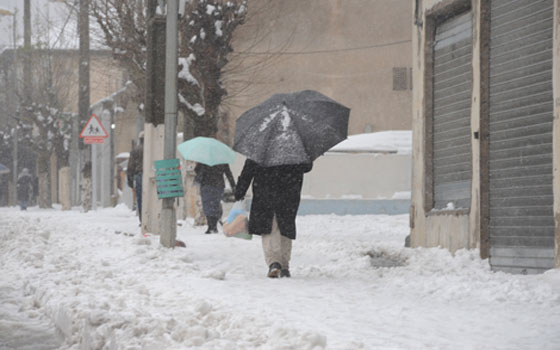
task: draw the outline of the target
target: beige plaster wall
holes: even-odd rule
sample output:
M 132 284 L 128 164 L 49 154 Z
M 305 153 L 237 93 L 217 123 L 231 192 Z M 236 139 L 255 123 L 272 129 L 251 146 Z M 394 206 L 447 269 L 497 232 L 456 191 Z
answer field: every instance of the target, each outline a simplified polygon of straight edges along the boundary
M 107 51 L 92 51 L 90 59 L 90 104 L 93 104 L 112 95 L 117 91 L 123 88 L 125 81 L 125 72 L 123 68 L 119 66 L 118 62 L 111 57 L 111 53 Z M 54 57 L 53 70 L 58 80 L 63 80 L 58 84 L 62 84 L 66 87 L 60 89 L 64 112 L 78 113 L 78 74 L 79 54 L 77 50 L 69 50 L 54 52 Z M 132 91 L 126 98 L 119 98 L 118 104 L 124 109 L 122 112 L 115 113 L 115 154 L 130 151 L 131 145 L 131 140 L 136 140 L 136 125 L 137 107 L 135 102 L 131 100 Z
M 237 52 L 232 59 L 226 85 L 231 95 L 226 102 L 229 107 L 231 126 L 241 113 L 274 93 L 308 89 L 315 89 L 352 108 L 349 130 L 350 134 L 384 130 L 410 130 L 411 90 L 393 91 L 392 67 L 411 67 L 411 33 L 412 13 L 409 1 L 399 0 L 285 0 L 281 1 L 251 0 L 249 4 L 250 18 L 235 34 L 233 47 Z M 264 55 L 263 52 L 281 52 L 273 55 Z
M 110 52 L 92 52 L 90 59 L 90 103 L 92 104 L 112 94 L 116 91 L 123 87 L 125 82 L 124 77 L 124 69 L 119 66 L 118 62 L 113 59 Z M 68 83 L 70 86 L 70 92 L 65 100 L 65 111 L 78 113 L 78 70 L 79 58 L 78 51 L 70 51 L 64 56 L 59 57 L 70 72 L 68 72 L 69 76 Z
M 422 246 L 427 247 L 441 246 L 453 252 L 463 248 L 478 248 L 480 241 L 480 180 L 479 176 L 480 150 L 479 140 L 472 140 L 472 156 L 473 172 L 471 192 L 471 206 L 470 211 L 447 211 L 443 210 L 435 211 L 425 205 L 426 184 L 432 180 L 426 177 L 425 142 L 425 134 L 426 122 L 425 107 L 426 99 L 431 97 L 425 94 L 424 70 L 427 64 L 424 49 L 426 38 L 426 25 L 413 27 L 413 65 L 414 87 L 412 104 L 413 146 L 413 154 L 411 202 L 411 246 L 416 247 Z M 478 37 L 480 23 L 479 19 L 480 5 L 479 0 L 474 0 L 472 10 L 474 14 L 473 31 L 473 88 L 471 121 L 472 131 L 479 131 L 480 115 L 480 41 Z M 426 24 L 426 13 L 453 2 L 452 0 L 420 1 L 422 7 L 419 12 L 423 24 Z

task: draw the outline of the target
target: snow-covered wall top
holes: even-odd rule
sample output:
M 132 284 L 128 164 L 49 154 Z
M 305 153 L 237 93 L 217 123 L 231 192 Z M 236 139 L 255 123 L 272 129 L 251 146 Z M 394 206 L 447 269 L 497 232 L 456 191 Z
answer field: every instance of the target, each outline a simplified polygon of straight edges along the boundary
M 386 153 L 411 154 L 412 132 L 409 130 L 401 130 L 399 131 L 386 131 L 370 133 L 351 135 L 344 141 L 338 144 L 329 150 L 329 152 L 377 152 Z

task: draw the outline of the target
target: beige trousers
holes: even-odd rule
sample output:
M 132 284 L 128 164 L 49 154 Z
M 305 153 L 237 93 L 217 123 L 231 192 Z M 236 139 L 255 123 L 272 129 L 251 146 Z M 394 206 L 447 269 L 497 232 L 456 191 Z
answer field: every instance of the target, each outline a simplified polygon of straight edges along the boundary
M 289 269 L 289 263 L 291 258 L 292 240 L 281 235 L 275 215 L 273 221 L 272 230 L 270 234 L 264 234 L 261 236 L 264 255 L 267 266 L 275 262 L 279 262 L 283 269 Z

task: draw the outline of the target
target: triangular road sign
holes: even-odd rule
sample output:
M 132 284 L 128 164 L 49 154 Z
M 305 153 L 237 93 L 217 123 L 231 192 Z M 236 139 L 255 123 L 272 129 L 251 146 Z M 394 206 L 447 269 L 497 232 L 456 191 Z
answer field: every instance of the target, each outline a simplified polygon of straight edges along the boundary
M 81 138 L 107 138 L 108 134 L 107 132 L 98 118 L 95 114 L 91 114 L 90 118 L 81 132 L 80 135 Z

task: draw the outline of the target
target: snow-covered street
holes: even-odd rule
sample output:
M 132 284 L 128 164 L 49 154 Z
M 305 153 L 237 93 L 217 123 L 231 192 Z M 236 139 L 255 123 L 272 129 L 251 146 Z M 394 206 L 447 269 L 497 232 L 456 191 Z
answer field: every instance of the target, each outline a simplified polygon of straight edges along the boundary
M 476 251 L 460 251 L 454 256 L 444 249 L 411 249 L 402 247 L 408 229 L 408 216 L 343 216 L 327 215 L 298 217 L 298 238 L 294 244 L 291 279 L 268 279 L 259 236 L 250 241 L 216 235 L 205 235 L 203 227 L 193 227 L 190 221 L 180 222 L 178 236 L 188 247 L 170 250 L 160 247 L 158 236 L 139 236 L 138 222 L 132 211 L 122 206 L 90 212 L 31 209 L 25 212 L 12 208 L 0 208 L 0 263 L 3 269 L 0 288 L 10 299 L 2 302 L 0 334 L 0 346 L 6 349 L 16 348 L 12 329 L 30 328 L 45 349 L 59 348 L 59 344 L 53 334 L 41 338 L 39 333 L 55 326 L 64 339 L 59 349 L 441 349 L 558 349 L 560 342 L 560 270 L 553 270 L 541 275 L 524 276 L 490 272 L 488 263 L 479 259 Z M 34 323 L 19 327 L 21 320 Z

